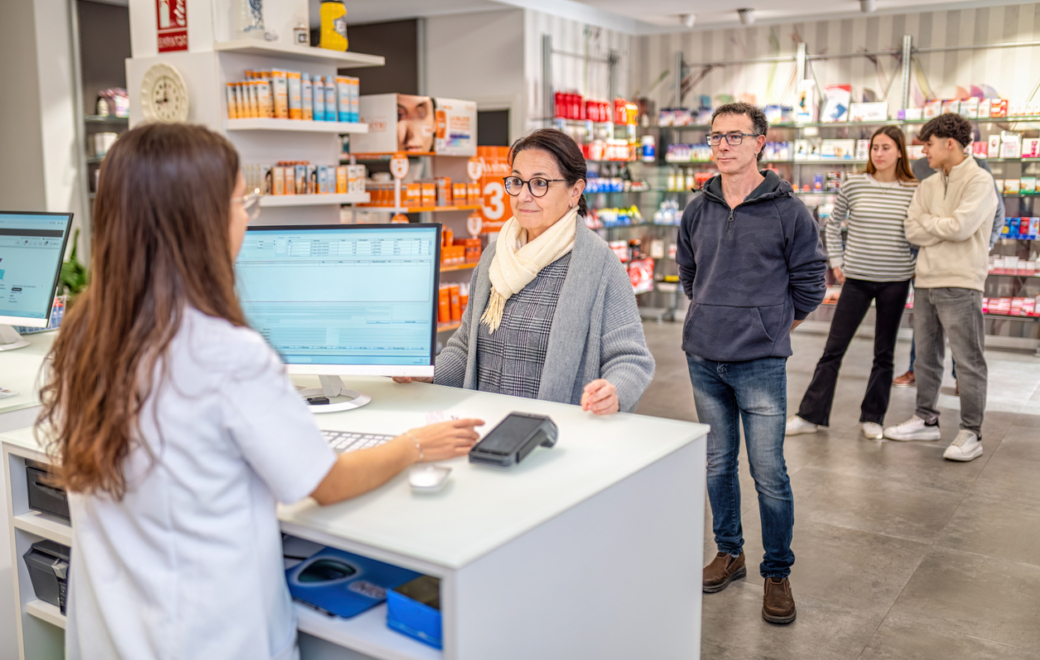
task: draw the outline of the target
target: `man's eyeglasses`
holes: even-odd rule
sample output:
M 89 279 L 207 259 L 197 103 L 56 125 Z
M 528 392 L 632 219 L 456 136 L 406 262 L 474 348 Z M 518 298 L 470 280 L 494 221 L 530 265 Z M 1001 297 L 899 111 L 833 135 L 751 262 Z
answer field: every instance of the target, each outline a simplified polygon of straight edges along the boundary
M 735 133 L 728 133 L 726 134 L 709 134 L 708 139 L 711 146 L 719 146 L 724 138 L 730 146 L 736 146 L 740 145 L 745 137 L 755 138 L 761 134 Z
M 231 203 L 241 203 L 248 217 L 250 222 L 256 220 L 260 213 L 260 202 L 261 194 L 259 188 L 255 188 L 253 192 L 242 197 L 231 198 Z
M 512 196 L 518 196 L 521 192 L 524 185 L 527 185 L 532 195 L 539 198 L 545 196 L 549 188 L 549 183 L 556 182 L 565 181 L 565 179 L 547 179 L 540 177 L 534 177 L 527 182 L 515 176 L 503 177 L 506 192 Z

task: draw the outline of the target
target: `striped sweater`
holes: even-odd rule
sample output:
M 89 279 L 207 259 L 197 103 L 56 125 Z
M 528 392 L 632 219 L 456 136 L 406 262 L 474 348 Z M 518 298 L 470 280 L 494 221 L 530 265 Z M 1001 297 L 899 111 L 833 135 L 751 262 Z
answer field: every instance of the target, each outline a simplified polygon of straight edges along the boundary
M 853 174 L 842 186 L 824 234 L 831 267 L 840 267 L 846 277 L 875 282 L 891 282 L 909 280 L 914 276 L 915 258 L 906 237 L 904 225 L 908 209 L 919 182 L 890 184 L 879 183 L 868 174 Z M 841 232 L 844 225 L 848 230 L 846 244 L 843 248 Z

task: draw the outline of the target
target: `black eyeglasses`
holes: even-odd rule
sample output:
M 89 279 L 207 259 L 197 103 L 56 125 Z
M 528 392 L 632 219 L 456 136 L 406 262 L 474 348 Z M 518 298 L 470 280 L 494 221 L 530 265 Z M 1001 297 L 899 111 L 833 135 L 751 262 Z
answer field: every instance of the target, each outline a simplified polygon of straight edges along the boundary
M 757 137 L 762 134 L 734 133 L 730 133 L 726 134 L 710 134 L 708 137 L 710 145 L 715 146 L 720 145 L 724 137 L 730 146 L 737 146 L 741 144 L 744 137 Z
M 503 177 L 506 192 L 512 196 L 518 196 L 521 192 L 524 184 L 527 184 L 532 195 L 536 197 L 542 197 L 546 195 L 549 188 L 549 183 L 565 181 L 565 179 L 546 179 L 542 177 L 534 177 L 527 182 L 515 176 Z

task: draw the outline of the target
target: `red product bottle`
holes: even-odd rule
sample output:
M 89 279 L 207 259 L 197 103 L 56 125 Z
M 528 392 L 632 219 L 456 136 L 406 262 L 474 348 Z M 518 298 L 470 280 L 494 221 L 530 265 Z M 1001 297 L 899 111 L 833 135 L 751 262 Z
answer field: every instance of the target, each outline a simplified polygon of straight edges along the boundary
M 564 107 L 565 103 L 564 99 L 565 95 L 561 92 L 556 92 L 554 95 L 554 117 L 559 118 L 563 118 L 565 115 L 565 109 Z

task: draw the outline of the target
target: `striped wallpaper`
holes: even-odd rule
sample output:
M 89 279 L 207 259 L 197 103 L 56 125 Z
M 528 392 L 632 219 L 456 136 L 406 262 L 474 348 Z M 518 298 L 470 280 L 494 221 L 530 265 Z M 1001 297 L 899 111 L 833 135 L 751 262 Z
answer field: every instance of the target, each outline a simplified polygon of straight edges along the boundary
M 709 97 L 713 106 L 728 97 L 760 104 L 793 104 L 795 67 L 793 60 L 799 40 L 804 40 L 811 55 L 900 50 L 904 34 L 910 34 L 918 48 L 1040 40 L 1040 3 L 1007 6 L 867 17 L 637 37 L 629 66 L 633 72 L 628 94 L 650 97 L 658 108 L 674 106 L 675 52 L 681 49 L 687 63 L 729 61 L 776 56 L 791 56 L 790 62 L 719 66 L 708 70 L 696 66 L 690 67 L 684 105 L 697 106 L 700 95 Z M 1040 47 L 1010 49 L 964 50 L 915 55 L 911 88 L 911 103 L 917 107 L 926 98 L 959 98 L 979 89 L 983 96 L 999 96 L 1015 101 L 1026 101 L 1040 82 Z M 854 101 L 888 99 L 893 116 L 901 102 L 901 77 L 899 57 L 889 55 L 813 61 L 811 68 L 819 85 L 852 84 Z M 667 72 L 664 82 L 651 90 L 650 85 Z

